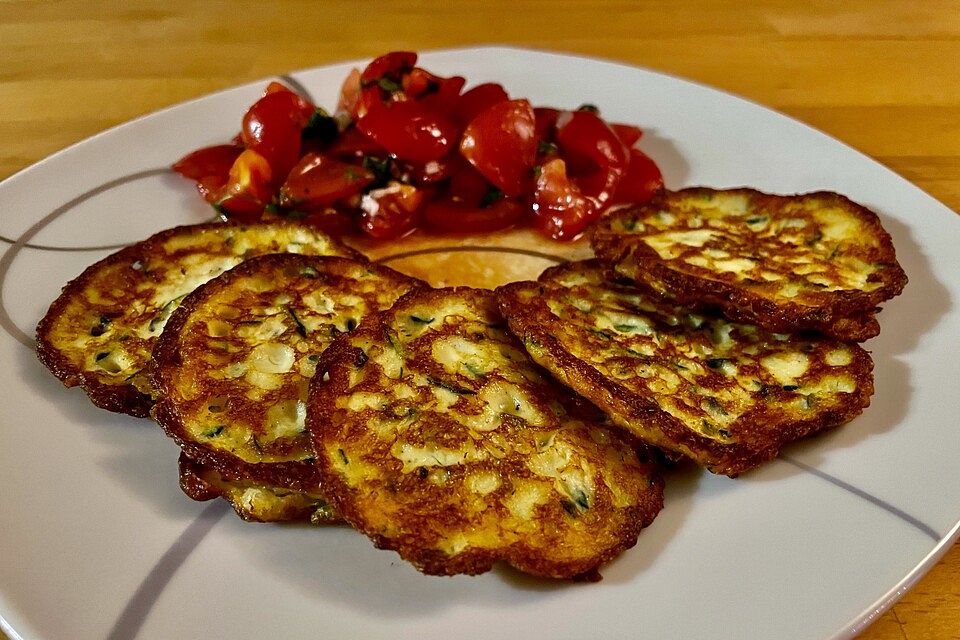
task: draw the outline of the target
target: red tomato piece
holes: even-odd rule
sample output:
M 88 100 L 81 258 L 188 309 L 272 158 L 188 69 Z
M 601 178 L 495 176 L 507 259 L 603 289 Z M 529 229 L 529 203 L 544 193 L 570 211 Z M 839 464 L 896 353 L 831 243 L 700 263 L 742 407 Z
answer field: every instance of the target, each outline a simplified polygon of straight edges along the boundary
M 639 127 L 632 125 L 620 123 L 610 123 L 609 126 L 614 132 L 623 144 L 623 145 L 630 149 L 641 139 L 643 132 Z
M 171 166 L 172 170 L 187 178 L 198 181 L 211 176 L 219 176 L 225 182 L 231 167 L 243 150 L 243 146 L 229 145 L 217 145 L 198 149 L 186 155 Z
M 388 78 L 399 83 L 403 74 L 412 70 L 416 63 L 418 55 L 414 52 L 397 51 L 399 52 L 391 52 L 377 58 L 370 62 L 361 74 L 360 78 L 361 86 L 364 86 L 375 83 L 384 78 Z
M 272 198 L 273 192 L 270 186 L 272 177 L 270 164 L 260 154 L 248 148 L 239 155 L 230 169 L 228 179 L 215 198 L 215 205 L 224 217 L 245 222 L 253 221 L 259 219 L 266 205 Z
M 599 210 L 593 201 L 581 193 L 575 184 L 571 182 L 567 176 L 565 162 L 561 159 L 555 158 L 542 165 L 537 181 L 533 204 L 535 226 L 546 235 L 556 240 L 569 240 L 579 235 L 598 214 Z
M 629 164 L 629 153 L 614 131 L 598 116 L 589 110 L 562 113 L 557 122 L 556 143 L 563 158 L 566 162 L 569 175 L 577 183 L 584 194 L 594 198 L 599 205 L 604 205 L 614 193 Z
M 350 215 L 334 208 L 323 208 L 325 209 L 309 212 L 300 222 L 309 225 L 331 235 L 337 236 L 346 235 L 356 231 L 357 227 L 353 217 Z
M 535 135 L 535 119 L 533 109 L 527 100 L 513 100 L 494 104 L 475 117 L 465 129 L 460 145 L 460 152 L 483 176 L 508 196 L 514 197 L 525 193 L 529 188 L 531 171 L 536 160 L 537 142 Z
M 436 86 L 431 90 L 419 95 L 418 100 L 425 108 L 439 113 L 450 114 L 459 100 L 461 91 L 466 82 L 464 78 L 459 76 L 455 76 L 448 78 L 436 78 Z
M 470 164 L 461 159 L 455 163 L 456 165 L 448 189 L 451 197 L 454 201 L 471 206 L 478 206 L 481 201 L 494 186 Z
M 265 158 L 272 168 L 274 178 L 279 181 L 283 179 L 297 162 L 300 150 L 301 130 L 305 124 L 302 117 L 301 98 L 291 92 L 278 91 L 268 94 L 256 102 L 244 116 L 241 136 L 245 145 Z
M 556 124 L 561 112 L 557 109 L 545 107 L 538 107 L 534 108 L 536 136 L 538 141 L 549 143 L 554 141 L 556 133 Z
M 432 111 L 413 101 L 372 104 L 367 113 L 357 121 L 357 128 L 391 153 L 401 159 L 417 163 L 424 163 L 442 158 L 454 146 L 457 136 L 457 128 L 446 116 Z
M 306 126 L 316 109 L 314 105 L 297 93 L 282 83 L 275 81 L 271 81 L 265 90 L 264 96 L 268 95 L 272 93 L 285 92 L 293 94 L 297 98 L 301 121 L 301 126 Z
M 516 223 L 524 214 L 525 208 L 514 200 L 501 199 L 487 207 L 472 206 L 449 199 L 440 198 L 429 202 L 424 208 L 423 215 L 428 225 L 433 228 L 447 233 L 483 233 L 503 229 Z
M 613 203 L 631 203 L 644 204 L 665 187 L 663 177 L 659 168 L 651 158 L 638 149 L 630 149 L 630 164 L 626 173 L 620 182 L 613 199 Z
M 358 222 L 360 228 L 370 236 L 380 239 L 397 238 L 417 226 L 419 210 L 425 200 L 425 193 L 417 188 L 397 182 L 390 182 L 385 188 L 373 190 L 363 196 L 361 203 L 361 210 Z
M 460 95 L 452 114 L 453 119 L 462 126 L 466 126 L 480 113 L 495 104 L 501 102 L 508 101 L 509 97 L 502 85 L 495 83 L 484 83 L 474 87 Z
M 359 159 L 365 156 L 387 156 L 388 152 L 368 136 L 355 127 L 350 127 L 341 133 L 325 151 L 326 155 L 347 159 L 354 158 Z
M 290 172 L 279 193 L 279 203 L 282 207 L 311 209 L 331 204 L 336 201 L 359 193 L 375 179 L 373 173 L 362 167 L 344 163 L 328 156 L 315 153 L 307 153 Z

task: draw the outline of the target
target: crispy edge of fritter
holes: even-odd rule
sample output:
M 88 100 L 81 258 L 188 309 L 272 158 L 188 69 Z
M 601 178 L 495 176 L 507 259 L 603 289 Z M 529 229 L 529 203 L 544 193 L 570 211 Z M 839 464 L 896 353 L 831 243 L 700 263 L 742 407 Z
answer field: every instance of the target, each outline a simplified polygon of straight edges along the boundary
M 879 304 L 900 294 L 909 279 L 897 260 L 892 240 L 875 212 L 836 192 L 820 191 L 791 195 L 774 195 L 749 188 L 715 189 L 704 187 L 692 187 L 673 192 L 666 192 L 649 203 L 615 212 L 601 219 L 590 231 L 591 244 L 599 257 L 615 265 L 620 273 L 674 299 L 679 303 L 699 309 L 719 307 L 729 319 L 753 323 L 773 331 L 817 330 L 840 340 L 860 342 L 879 334 L 879 325 L 873 317 Z M 768 205 L 773 210 L 779 210 L 785 202 L 801 199 L 819 199 L 848 211 L 871 229 L 879 244 L 874 261 L 889 265 L 880 273 L 884 285 L 872 292 L 842 290 L 817 294 L 823 301 L 822 305 L 811 307 L 789 301 L 775 302 L 732 283 L 682 272 L 672 267 L 638 236 L 625 238 L 608 230 L 610 221 L 625 216 L 632 216 L 637 210 L 654 212 L 669 207 L 672 199 L 699 198 L 718 193 L 741 195 Z
M 181 450 L 178 462 L 180 488 L 185 495 L 196 501 L 205 501 L 220 498 L 229 503 L 239 517 L 245 521 L 262 523 L 273 522 L 311 522 L 315 524 L 334 524 L 343 522 L 339 515 L 324 496 L 272 486 L 262 485 L 247 478 L 228 478 L 215 469 L 203 465 L 191 459 Z M 231 489 L 241 490 L 246 488 L 261 488 L 268 491 L 287 491 L 290 495 L 276 498 L 276 504 L 267 512 L 245 504 L 231 495 Z
M 268 254 L 248 259 L 199 287 L 185 297 L 181 304 L 171 315 L 154 346 L 149 374 L 153 386 L 159 396 L 151 411 L 151 416 L 191 459 L 205 466 L 209 466 L 228 477 L 242 477 L 267 484 L 299 491 L 309 491 L 319 486 L 319 475 L 315 464 L 305 461 L 249 463 L 228 452 L 203 445 L 190 437 L 178 407 L 169 397 L 171 382 L 164 373 L 183 363 L 179 337 L 191 314 L 219 288 L 230 286 L 233 281 L 253 274 L 264 265 L 271 266 L 277 263 L 301 263 L 323 271 L 326 264 L 342 267 L 355 264 L 405 283 L 414 289 L 426 286 L 422 281 L 400 273 L 386 266 L 359 260 L 329 256 L 310 256 L 299 254 Z
M 144 240 L 123 248 L 88 266 L 81 274 L 64 285 L 60 292 L 36 327 L 36 351 L 39 361 L 68 388 L 78 386 L 83 390 L 95 406 L 113 412 L 127 414 L 136 417 L 148 417 L 153 401 L 150 395 L 143 393 L 131 384 L 104 384 L 97 375 L 74 366 L 60 348 L 52 342 L 51 335 L 54 325 L 72 299 L 80 295 L 101 270 L 118 264 L 147 259 L 154 252 L 154 248 L 181 234 L 192 234 L 227 228 L 228 224 L 242 228 L 271 227 L 305 228 L 315 235 L 327 237 L 331 245 L 336 246 L 343 256 L 366 262 L 366 258 L 355 250 L 314 229 L 286 221 L 247 224 L 214 222 L 174 227 L 157 233 Z
M 549 287 L 551 279 L 566 271 L 580 268 L 581 264 L 601 266 L 602 261 L 592 260 L 581 263 L 567 263 L 546 269 L 537 282 L 518 282 L 499 287 L 496 291 L 499 304 L 512 332 L 516 335 L 534 360 L 549 371 L 558 380 L 606 412 L 613 422 L 648 444 L 685 455 L 714 473 L 735 477 L 777 457 L 784 446 L 820 431 L 845 424 L 860 414 L 869 404 L 873 392 L 872 361 L 866 351 L 855 344 L 848 345 L 866 370 L 865 375 L 857 377 L 857 391 L 843 408 L 827 411 L 813 418 L 783 425 L 769 438 L 750 438 L 748 442 L 725 445 L 693 432 L 659 406 L 654 400 L 628 390 L 569 352 L 550 330 L 552 322 L 558 322 L 540 298 L 534 298 L 533 308 L 519 298 L 518 291 L 527 287 Z M 532 351 L 526 345 L 531 340 L 541 348 Z
M 589 559 L 562 563 L 538 559 L 529 554 L 525 546 L 510 545 L 497 549 L 474 548 L 453 558 L 438 549 L 429 549 L 416 544 L 417 533 L 399 538 L 387 537 L 365 525 L 368 518 L 353 504 L 352 491 L 327 462 L 323 449 L 323 430 L 335 428 L 333 417 L 335 398 L 348 394 L 349 368 L 366 357 L 362 351 L 347 343 L 350 338 L 368 336 L 388 342 L 386 320 L 388 314 L 401 312 L 410 305 L 442 299 L 449 294 L 477 296 L 497 314 L 493 292 L 465 287 L 411 291 L 398 300 L 392 308 L 366 318 L 355 332 L 340 337 L 323 354 L 317 369 L 318 374 L 311 380 L 307 417 L 308 429 L 313 437 L 317 463 L 322 475 L 324 490 L 338 511 L 351 526 L 370 538 L 376 548 L 395 551 L 418 570 L 426 575 L 477 575 L 489 571 L 500 561 L 520 571 L 539 577 L 585 581 L 600 581 L 599 569 L 626 550 L 636 545 L 641 531 L 651 524 L 663 507 L 664 482 L 657 452 L 629 436 L 623 441 L 634 450 L 648 483 L 637 504 L 625 508 L 624 526 L 618 533 L 620 543 L 607 548 Z M 565 389 L 553 382 L 547 371 L 542 371 L 545 380 L 559 391 L 558 400 L 566 407 L 569 399 L 564 397 Z M 583 399 L 578 397 L 569 408 L 577 414 L 589 412 Z M 617 435 L 613 426 L 599 425 Z

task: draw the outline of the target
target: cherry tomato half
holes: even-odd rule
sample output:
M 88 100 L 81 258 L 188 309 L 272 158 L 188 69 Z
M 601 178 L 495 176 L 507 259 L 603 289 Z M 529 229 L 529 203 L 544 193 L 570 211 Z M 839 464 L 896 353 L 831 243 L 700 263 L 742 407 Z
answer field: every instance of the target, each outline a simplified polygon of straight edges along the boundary
M 272 176 L 270 166 L 266 159 L 255 151 L 247 149 L 240 154 L 231 167 L 227 181 L 215 198 L 215 205 L 224 217 L 245 222 L 251 222 L 259 219 L 266 205 L 272 198 L 273 192 L 270 186 Z
M 445 115 L 432 111 L 413 101 L 388 103 L 373 103 L 357 123 L 357 128 L 391 153 L 403 160 L 419 163 L 424 163 L 439 159 L 446 155 L 455 144 L 457 137 L 457 128 Z
M 632 125 L 617 123 L 610 123 L 609 127 L 613 130 L 624 146 L 630 149 L 641 139 L 643 132 L 639 127 Z
M 338 200 L 357 194 L 374 181 L 375 177 L 372 172 L 362 167 L 348 164 L 327 156 L 316 153 L 307 153 L 290 172 L 279 193 L 279 203 L 281 207 L 312 209 L 331 204 Z
M 581 193 L 575 184 L 568 179 L 564 161 L 558 157 L 543 164 L 537 179 L 533 203 L 535 226 L 549 237 L 559 240 L 570 240 L 580 234 L 600 212 L 593 201 Z
M 243 150 L 242 146 L 229 144 L 225 145 L 217 145 L 198 149 L 186 155 L 171 166 L 172 170 L 187 178 L 197 181 L 212 176 L 219 176 L 225 181 L 232 165 Z
M 496 103 L 509 100 L 509 96 L 501 84 L 494 83 L 483 83 L 472 88 L 461 95 L 453 109 L 452 118 L 462 126 L 466 126 L 480 113 Z
M 394 81 L 399 85 L 403 74 L 410 71 L 414 68 L 418 57 L 415 52 L 398 51 L 388 53 L 375 59 L 369 63 L 360 76 L 361 87 L 376 83 L 384 78 Z
M 630 164 L 626 173 L 620 182 L 613 199 L 613 203 L 629 203 L 644 204 L 665 187 L 663 177 L 659 168 L 651 158 L 638 149 L 630 149 Z
M 493 104 L 474 118 L 464 132 L 460 145 L 460 152 L 483 176 L 508 196 L 515 197 L 525 193 L 529 188 L 531 172 L 536 160 L 537 142 L 535 135 L 535 119 L 533 109 L 527 100 L 513 100 Z
M 613 130 L 597 115 L 589 110 L 562 113 L 557 122 L 556 142 L 562 157 L 566 162 L 568 174 L 580 188 L 582 193 L 594 199 L 601 206 L 608 202 L 629 165 L 629 155 L 626 148 Z
M 243 118 L 242 139 L 247 148 L 255 151 L 265 158 L 270 165 L 275 179 L 279 181 L 283 179 L 297 162 L 299 157 L 301 137 L 301 130 L 306 123 L 302 120 L 301 98 L 291 92 L 277 91 L 266 95 L 252 105 Z
M 361 201 L 361 210 L 358 223 L 362 230 L 374 238 L 385 239 L 399 237 L 417 226 L 418 212 L 424 201 L 425 193 L 415 187 L 397 182 L 391 182 L 383 189 L 375 189 L 364 195 Z

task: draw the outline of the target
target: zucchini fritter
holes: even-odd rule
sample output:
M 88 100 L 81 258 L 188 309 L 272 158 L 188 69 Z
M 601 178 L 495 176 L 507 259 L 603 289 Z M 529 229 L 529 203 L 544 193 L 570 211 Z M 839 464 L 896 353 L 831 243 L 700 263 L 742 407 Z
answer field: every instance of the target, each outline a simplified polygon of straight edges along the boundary
M 152 383 L 159 396 L 151 415 L 192 459 L 230 477 L 242 477 L 258 483 L 309 492 L 319 486 L 305 421 L 308 386 L 321 354 L 338 335 L 353 330 L 367 314 L 389 307 L 398 297 L 423 283 L 383 266 L 342 258 L 276 254 L 249 259 L 189 294 L 166 325 L 153 351 Z
M 318 231 L 300 225 L 278 222 L 242 225 L 216 223 L 184 226 L 164 231 L 102 259 L 66 285 L 37 327 L 37 353 L 42 363 L 68 387 L 80 385 L 97 407 L 144 418 L 153 402 L 146 368 L 154 344 L 170 315 L 186 294 L 213 277 L 254 255 L 284 252 L 355 257 L 360 255 Z
M 181 488 L 186 495 L 197 501 L 205 501 L 220 497 L 230 503 L 240 518 L 252 522 L 308 521 L 318 525 L 342 522 L 337 512 L 321 493 L 319 487 L 312 491 L 300 491 L 258 483 L 243 477 L 226 477 L 216 470 L 197 463 L 181 452 L 179 460 L 179 479 Z
M 329 374 L 328 382 L 318 377 L 312 381 L 307 421 L 326 493 L 349 523 L 370 537 L 378 548 L 393 549 L 425 574 L 482 574 L 500 559 L 526 573 L 557 578 L 595 577 L 598 566 L 635 544 L 641 529 L 650 523 L 662 507 L 662 480 L 644 448 L 639 458 L 632 441 L 586 417 L 587 412 L 526 356 L 520 343 L 508 333 L 491 292 L 464 288 L 420 291 L 406 296 L 388 311 L 366 320 L 356 332 L 342 337 L 324 354 L 320 367 Z
M 691 312 L 632 286 L 597 259 L 547 269 L 538 282 L 513 283 L 496 290 L 510 327 L 535 361 L 548 369 L 554 376 L 606 412 L 614 422 L 650 444 L 686 455 L 714 472 L 734 476 L 777 456 L 783 445 L 817 431 L 850 421 L 868 405 L 873 391 L 872 360 L 860 346 L 818 336 L 806 337 L 774 333 L 749 325 Z
M 681 304 L 701 309 L 718 308 L 729 319 L 753 323 L 776 332 L 815 330 L 845 341 L 863 341 L 880 333 L 874 314 L 878 304 L 899 294 L 908 279 L 896 259 L 890 236 L 883 228 L 876 214 L 838 194 L 821 192 L 792 196 L 769 195 L 750 189 L 719 190 L 692 188 L 666 194 L 650 204 L 612 214 L 595 227 L 591 241 L 598 256 L 616 265 L 617 272 Z

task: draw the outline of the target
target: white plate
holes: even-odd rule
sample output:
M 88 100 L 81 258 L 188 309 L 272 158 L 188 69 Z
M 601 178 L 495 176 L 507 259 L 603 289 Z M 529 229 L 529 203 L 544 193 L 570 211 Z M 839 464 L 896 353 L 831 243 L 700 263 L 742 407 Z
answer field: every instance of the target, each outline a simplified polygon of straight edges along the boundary
M 0 422 L 0 608 L 7 633 L 28 638 L 330 637 L 335 638 L 792 638 L 848 638 L 885 608 L 935 562 L 957 535 L 960 512 L 960 440 L 955 436 L 960 399 L 954 388 L 960 361 L 960 218 L 903 179 L 836 140 L 762 107 L 711 89 L 636 68 L 583 58 L 499 47 L 425 53 L 423 66 L 442 74 L 462 73 L 473 83 L 494 80 L 537 104 L 573 107 L 590 100 L 611 120 L 638 123 L 647 130 L 642 146 L 662 165 L 668 185 L 752 186 L 777 193 L 827 189 L 845 193 L 879 212 L 911 280 L 903 295 L 884 306 L 881 336 L 867 343 L 876 363 L 876 393 L 871 407 L 851 425 L 789 448 L 785 457 L 737 480 L 693 472 L 668 476 L 667 507 L 634 547 L 606 568 L 599 584 L 561 584 L 531 580 L 501 569 L 480 577 L 428 578 L 348 529 L 245 524 L 219 503 L 192 503 L 177 489 L 176 448 L 153 424 L 97 410 L 76 390 L 67 391 L 38 364 L 29 345 L 33 328 L 63 283 L 108 251 L 82 248 L 136 241 L 161 228 L 210 217 L 186 181 L 156 171 L 193 148 L 229 139 L 264 85 L 263 81 L 200 99 L 126 124 L 71 147 L 0 184 L 0 236 L 42 248 L 9 246 L 0 260 L 3 314 Z M 292 74 L 324 105 L 331 105 L 350 63 Z

